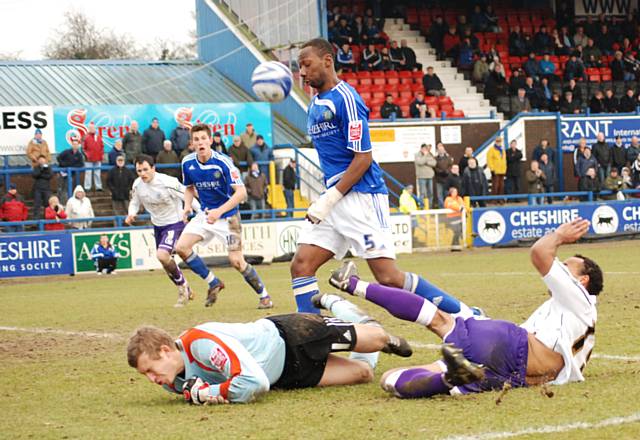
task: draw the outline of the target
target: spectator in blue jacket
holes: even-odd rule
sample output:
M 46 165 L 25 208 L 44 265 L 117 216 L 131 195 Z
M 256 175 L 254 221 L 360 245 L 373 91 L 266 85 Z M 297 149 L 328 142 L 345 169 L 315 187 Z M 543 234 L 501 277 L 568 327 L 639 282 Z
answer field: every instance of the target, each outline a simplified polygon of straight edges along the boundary
M 259 162 L 265 162 L 274 160 L 274 156 L 273 151 L 265 142 L 263 136 L 259 134 L 256 138 L 256 144 L 252 147 L 250 151 L 253 157 L 254 161 Z M 269 181 L 269 165 L 261 163 L 259 165 L 260 172 L 266 176 L 267 184 Z
M 542 77 L 546 78 L 550 81 L 554 81 L 558 78 L 555 74 L 556 69 L 556 65 L 550 60 L 550 55 L 547 53 L 545 53 L 542 60 L 540 60 L 539 65 L 540 73 Z
M 356 72 L 356 66 L 353 54 L 350 48 L 349 44 L 343 44 L 338 51 L 336 57 L 336 66 L 337 70 Z
M 119 156 L 123 156 L 126 155 L 126 154 L 123 149 L 122 139 L 119 139 L 115 141 L 114 146 L 110 152 L 108 153 L 108 157 L 109 165 L 115 166 L 116 165 L 116 161 Z
M 118 258 L 120 257 L 117 247 L 111 244 L 107 235 L 104 234 L 100 236 L 99 242 L 94 245 L 90 252 L 91 257 L 95 264 L 96 270 L 99 275 L 105 274 L 111 274 L 115 273 Z
M 591 149 L 587 147 L 583 152 L 583 156 L 577 158 L 576 169 L 579 178 L 585 177 L 589 168 L 593 168 L 594 170 L 598 170 L 598 164 L 596 160 L 592 155 Z
M 535 53 L 531 52 L 527 61 L 524 63 L 523 68 L 525 72 L 527 77 L 532 77 L 536 82 L 541 74 L 539 64 L 535 58 Z
M 58 166 L 61 168 L 84 168 L 84 156 L 80 149 L 80 140 L 77 134 L 74 134 L 71 138 L 71 148 L 65 150 L 57 156 Z M 65 204 L 68 199 L 68 179 L 72 176 L 68 176 L 67 170 L 60 170 L 57 180 L 58 190 L 58 196 L 61 203 Z M 74 179 L 77 184 L 80 178 L 80 173 L 76 171 Z

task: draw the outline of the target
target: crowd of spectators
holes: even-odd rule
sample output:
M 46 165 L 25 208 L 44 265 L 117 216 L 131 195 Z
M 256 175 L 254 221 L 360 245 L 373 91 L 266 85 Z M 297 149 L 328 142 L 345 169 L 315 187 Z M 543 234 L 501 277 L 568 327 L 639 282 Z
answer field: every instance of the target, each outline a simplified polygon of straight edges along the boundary
M 93 122 L 88 124 L 86 135 L 74 134 L 69 138 L 70 146 L 55 157 L 59 171 L 53 172 L 52 155 L 40 129 L 35 130 L 34 136 L 27 145 L 26 154 L 32 166 L 32 189 L 33 207 L 31 219 L 56 220 L 45 225 L 45 230 L 61 230 L 67 226 L 78 229 L 90 227 L 91 221 L 64 222 L 60 220 L 82 219 L 95 217 L 94 207 L 88 194 L 93 191 L 94 196 L 103 191 L 102 173 L 106 171 L 106 187 L 110 192 L 111 210 L 107 215 L 127 215 L 131 189 L 136 176 L 132 163 L 139 154 L 150 154 L 155 160 L 156 164 L 173 166 L 158 168 L 159 172 L 182 178 L 179 166 L 184 156 L 195 151 L 190 141 L 190 129 L 182 118 L 167 138 L 157 118 L 153 118 L 148 128 L 141 135 L 137 121 L 132 121 L 129 130 L 122 139 L 115 140 L 112 150 L 105 156 L 103 139 Z M 212 149 L 229 156 L 240 171 L 248 189 L 248 202 L 251 209 L 262 210 L 266 209 L 266 199 L 269 180 L 269 162 L 274 160 L 273 151 L 261 134 L 256 133 L 253 124 L 248 123 L 243 133 L 233 137 L 232 145 L 225 146 L 220 132 L 213 133 Z M 7 222 L 21 222 L 29 219 L 29 211 L 15 184 L 10 184 L 7 192 L 0 201 L 0 220 Z M 293 193 L 297 184 L 295 161 L 291 161 L 293 165 L 287 167 L 285 173 L 284 191 L 288 209 L 294 209 Z M 4 227 L 4 231 L 20 231 L 24 229 L 20 225 Z M 72 198 L 67 197 L 69 184 L 75 185 Z M 266 213 L 253 214 L 252 218 L 262 218 Z M 53 195 L 52 187 L 57 188 L 57 194 Z M 79 181 L 84 168 L 84 180 Z M 77 170 L 68 175 L 69 168 Z M 75 182 L 68 182 L 73 177 Z
M 559 188 L 556 152 L 547 139 L 541 139 L 527 159 L 523 156 L 522 147 L 513 139 L 505 149 L 502 138 L 498 137 L 487 152 L 485 169 L 479 166 L 471 147 L 466 148 L 463 155 L 457 163 L 440 141 L 434 150 L 430 144 L 423 144 L 414 157 L 415 171 L 419 198 L 426 201 L 431 208 L 447 208 L 446 200 L 451 188 L 456 188 L 456 196 L 477 196 L 513 194 L 541 194 L 532 198 L 532 204 L 552 203 L 552 197 L 542 194 L 558 192 Z M 634 136 L 628 145 L 623 144 L 622 139 L 618 136 L 613 144 L 606 143 L 604 133 L 598 133 L 596 142 L 589 146 L 583 137 L 576 146 L 573 157 L 573 167 L 578 190 L 593 192 L 595 198 L 623 200 L 625 196 L 621 191 L 627 189 L 640 189 L 640 140 Z M 487 205 L 481 201 L 475 201 L 472 205 L 482 207 Z
M 588 109 L 592 113 L 634 112 L 639 105 L 638 84 L 640 77 L 640 62 L 637 58 L 640 40 L 637 12 L 622 19 L 602 14 L 598 18 L 574 19 L 570 15 L 554 18 L 535 15 L 540 11 L 520 10 L 518 14 L 497 16 L 489 4 L 483 8 L 477 4 L 468 14 L 462 13 L 456 18 L 449 17 L 449 24 L 439 15 L 434 17 L 428 29 L 428 39 L 440 56 L 450 58 L 459 69 L 468 72 L 473 82 L 483 87 L 485 96 L 506 113 L 513 114 L 535 110 L 569 113 L 581 113 Z

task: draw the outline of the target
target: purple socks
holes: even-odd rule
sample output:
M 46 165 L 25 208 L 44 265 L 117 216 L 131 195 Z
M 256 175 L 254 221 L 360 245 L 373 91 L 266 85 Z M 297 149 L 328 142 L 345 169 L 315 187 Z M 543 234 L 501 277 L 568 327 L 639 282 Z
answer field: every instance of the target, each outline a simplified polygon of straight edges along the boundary
M 448 394 L 450 389 L 443 380 L 444 373 L 437 373 L 421 368 L 413 368 L 402 371 L 395 381 L 393 387 L 396 395 L 403 398 L 415 398 L 428 397 L 439 394 Z

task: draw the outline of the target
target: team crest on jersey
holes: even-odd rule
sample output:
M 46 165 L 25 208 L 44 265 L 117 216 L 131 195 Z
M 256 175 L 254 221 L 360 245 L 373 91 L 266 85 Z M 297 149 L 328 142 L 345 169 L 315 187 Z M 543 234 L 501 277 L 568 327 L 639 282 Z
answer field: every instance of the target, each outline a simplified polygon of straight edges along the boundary
M 215 352 L 211 354 L 210 359 L 213 368 L 221 372 L 224 372 L 225 367 L 228 360 L 226 353 L 217 347 Z
M 214 178 L 219 179 L 221 176 L 221 172 L 219 171 L 215 171 L 214 174 Z
M 360 141 L 362 138 L 362 121 L 358 120 L 359 121 L 351 121 L 349 124 L 349 142 Z
M 324 111 L 323 110 L 322 116 L 324 120 L 325 121 L 329 121 L 333 119 L 334 115 L 332 111 L 328 109 Z

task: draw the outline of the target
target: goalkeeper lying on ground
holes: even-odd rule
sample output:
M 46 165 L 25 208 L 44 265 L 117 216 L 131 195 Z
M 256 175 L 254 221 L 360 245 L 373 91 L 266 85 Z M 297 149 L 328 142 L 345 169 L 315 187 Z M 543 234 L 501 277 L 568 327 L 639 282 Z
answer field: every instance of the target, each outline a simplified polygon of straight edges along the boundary
M 186 400 L 194 404 L 240 402 L 248 402 L 272 388 L 288 389 L 335 385 L 347 385 L 371 382 L 379 351 L 406 357 L 411 356 L 411 348 L 405 340 L 388 334 L 378 323 L 363 313 L 354 305 L 339 297 L 317 295 L 318 305 L 332 311 L 334 315 L 343 319 L 323 317 L 315 314 L 292 314 L 273 316 L 248 323 L 222 323 L 212 322 L 199 325 L 186 331 L 176 341 L 163 330 L 148 326 L 138 328 L 129 341 L 127 355 L 129 364 L 153 382 L 172 392 L 183 394 Z M 339 351 L 352 351 L 349 359 L 331 353 Z

